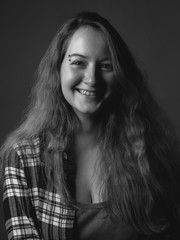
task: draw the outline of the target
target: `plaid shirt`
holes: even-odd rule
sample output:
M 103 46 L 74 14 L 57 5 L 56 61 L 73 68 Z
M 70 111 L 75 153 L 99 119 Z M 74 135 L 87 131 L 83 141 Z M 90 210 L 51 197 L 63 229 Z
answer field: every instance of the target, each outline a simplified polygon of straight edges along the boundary
M 47 191 L 45 182 L 42 177 L 42 166 L 40 162 L 40 139 L 36 138 L 32 142 L 25 140 L 19 142 L 14 145 L 14 157 L 15 161 L 11 161 L 5 169 L 4 188 L 3 198 L 4 204 L 4 211 L 7 233 L 9 239 L 34 239 L 53 240 L 60 239 L 64 240 L 73 238 L 73 227 L 75 216 L 75 209 L 64 204 L 59 194 L 55 192 L 49 192 Z
M 75 208 L 64 204 L 59 194 L 55 192 L 51 192 L 47 191 L 45 180 L 42 176 L 43 167 L 40 160 L 41 154 L 40 139 L 37 138 L 32 141 L 24 140 L 15 144 L 12 159 L 5 168 L 4 189 L 3 199 L 4 201 L 4 213 L 8 238 L 15 240 L 23 239 L 48 240 L 73 240 L 73 229 L 75 217 Z M 63 160 L 64 170 L 68 177 L 69 184 L 71 185 L 73 177 L 73 170 L 71 162 L 64 152 Z M 172 237 L 168 234 L 154 239 L 171 239 L 169 240 L 179 239 L 179 237 Z

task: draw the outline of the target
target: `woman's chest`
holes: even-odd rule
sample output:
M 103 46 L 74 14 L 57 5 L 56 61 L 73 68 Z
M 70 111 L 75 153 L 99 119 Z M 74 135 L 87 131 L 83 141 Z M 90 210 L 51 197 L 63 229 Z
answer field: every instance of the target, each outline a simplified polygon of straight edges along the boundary
M 76 201 L 88 203 L 95 203 L 100 202 L 102 201 L 101 196 L 102 179 L 101 174 L 102 176 L 100 169 L 100 154 L 99 156 L 98 151 L 95 147 L 94 149 L 90 149 L 85 151 L 82 151 L 76 154 L 76 160 L 75 158 L 76 166 L 76 175 L 75 179 L 76 197 Z

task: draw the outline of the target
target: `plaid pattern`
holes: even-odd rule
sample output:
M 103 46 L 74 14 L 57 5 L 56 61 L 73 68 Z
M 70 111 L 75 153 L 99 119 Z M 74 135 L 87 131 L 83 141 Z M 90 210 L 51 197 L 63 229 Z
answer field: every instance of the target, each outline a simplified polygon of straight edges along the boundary
M 37 138 L 32 141 L 21 141 L 14 145 L 14 155 L 5 170 L 4 187 L 3 199 L 4 203 L 4 212 L 6 224 L 6 228 L 9 239 L 34 239 L 53 240 L 60 239 L 64 240 L 68 239 L 72 239 L 73 233 L 73 227 L 75 216 L 75 210 L 71 207 L 64 204 L 59 194 L 55 192 L 48 192 L 46 188 L 45 180 L 43 180 L 42 175 L 43 168 L 40 162 L 40 139 Z

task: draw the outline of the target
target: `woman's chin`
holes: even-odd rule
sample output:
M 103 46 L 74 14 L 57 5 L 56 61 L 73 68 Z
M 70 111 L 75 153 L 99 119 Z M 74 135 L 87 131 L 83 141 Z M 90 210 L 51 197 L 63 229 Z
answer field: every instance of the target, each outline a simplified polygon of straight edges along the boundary
M 92 116 L 97 114 L 97 111 L 98 113 L 101 107 L 101 105 L 99 104 L 95 106 L 83 106 L 78 108 L 74 108 L 74 112 L 78 115 L 82 115 L 81 116 L 83 115 Z

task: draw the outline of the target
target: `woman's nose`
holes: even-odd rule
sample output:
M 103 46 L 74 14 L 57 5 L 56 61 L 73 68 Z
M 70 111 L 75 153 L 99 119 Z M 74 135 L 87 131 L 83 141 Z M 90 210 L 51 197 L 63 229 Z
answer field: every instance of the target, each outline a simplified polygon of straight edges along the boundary
M 94 86 L 96 83 L 96 69 L 95 68 L 92 68 L 88 69 L 85 73 L 83 81 L 84 83 L 90 86 Z

